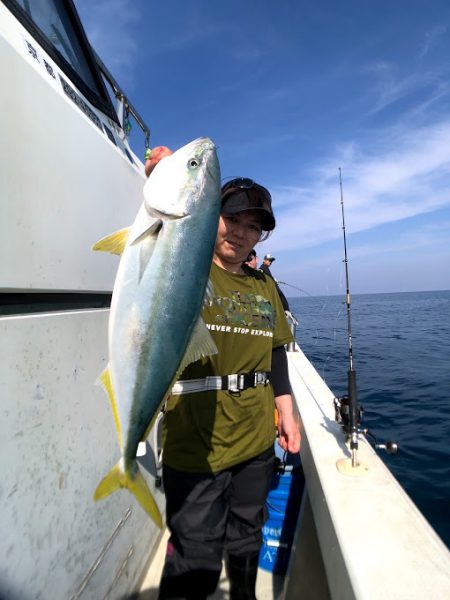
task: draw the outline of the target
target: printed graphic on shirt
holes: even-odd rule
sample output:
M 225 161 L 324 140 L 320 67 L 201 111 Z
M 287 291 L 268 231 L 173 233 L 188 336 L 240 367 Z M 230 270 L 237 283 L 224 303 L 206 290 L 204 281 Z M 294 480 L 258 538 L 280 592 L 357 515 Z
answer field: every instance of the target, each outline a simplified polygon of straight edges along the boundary
M 210 315 L 214 314 L 214 321 L 216 325 L 221 326 L 219 331 L 238 333 L 248 333 L 253 330 L 273 331 L 275 322 L 275 317 L 273 308 L 270 302 L 265 298 L 259 294 L 245 293 L 230 290 L 228 297 L 218 296 L 209 301 Z M 221 312 L 213 313 L 216 306 Z

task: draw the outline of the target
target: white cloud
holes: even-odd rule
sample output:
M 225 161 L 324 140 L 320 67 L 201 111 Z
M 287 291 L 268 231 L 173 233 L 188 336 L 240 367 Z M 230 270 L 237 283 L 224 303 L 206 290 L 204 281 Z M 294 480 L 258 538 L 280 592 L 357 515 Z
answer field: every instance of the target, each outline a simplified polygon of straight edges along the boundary
M 448 79 L 448 61 L 437 60 L 433 62 L 427 61 L 427 68 L 425 68 L 425 59 L 439 43 L 440 38 L 447 34 L 447 26 L 439 25 L 425 33 L 425 39 L 418 51 L 412 52 L 409 61 L 389 62 L 379 60 L 365 66 L 364 70 L 371 75 L 370 95 L 374 97 L 372 109 L 367 114 L 375 115 L 398 101 L 408 98 L 417 103 L 417 94 L 430 94 L 432 102 L 439 98 L 442 94 L 447 92 L 448 87 L 446 83 Z
M 121 85 L 129 89 L 133 87 L 133 78 L 136 59 L 140 50 L 135 34 L 134 28 L 140 17 L 141 10 L 133 0 L 99 0 L 95 2 L 91 0 L 75 0 L 76 6 L 91 44 L 111 72 L 115 79 L 119 81 Z
M 341 212 L 338 166 L 342 167 L 345 214 L 347 231 L 354 233 L 433 211 L 450 203 L 450 119 L 428 127 L 418 128 L 404 131 L 388 130 L 377 140 L 367 141 L 367 149 L 355 143 L 338 148 L 334 160 L 328 159 L 309 175 L 312 184 L 274 189 L 275 204 L 277 215 L 277 231 L 271 241 L 271 247 L 276 251 L 317 246 L 341 236 Z
M 428 249 L 432 249 L 434 253 L 439 246 L 445 248 L 446 255 L 450 255 L 450 247 L 448 243 L 450 231 L 450 221 L 447 220 L 440 223 L 435 223 L 419 226 L 418 224 L 410 229 L 388 236 L 381 236 L 372 242 L 360 241 L 352 246 L 352 260 L 357 259 L 369 259 L 384 260 L 383 255 L 387 255 L 388 259 L 395 255 L 404 256 L 407 261 L 412 253 L 416 253 L 420 250 L 422 253 L 426 253 Z M 449 265 L 449 281 L 450 279 L 450 263 Z
M 437 44 L 440 37 L 444 35 L 447 31 L 447 26 L 443 25 L 439 25 L 434 28 L 430 30 L 425 33 L 425 39 L 420 49 L 419 54 L 419 59 L 422 60 L 432 51 Z
M 425 90 L 432 86 L 438 77 L 437 73 L 430 71 L 424 71 L 418 70 L 403 76 L 396 65 L 385 63 L 378 63 L 365 68 L 374 74 L 375 78 L 372 83 L 371 95 L 376 99 L 368 114 L 373 115 L 380 112 L 390 106 L 394 103 L 421 90 Z

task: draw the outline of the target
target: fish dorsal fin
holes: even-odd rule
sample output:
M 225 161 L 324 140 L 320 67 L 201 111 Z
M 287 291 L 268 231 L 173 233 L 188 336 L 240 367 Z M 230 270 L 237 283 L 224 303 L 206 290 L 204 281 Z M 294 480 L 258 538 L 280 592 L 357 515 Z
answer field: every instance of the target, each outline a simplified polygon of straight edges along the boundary
M 181 374 L 187 366 L 205 356 L 208 356 L 219 353 L 216 345 L 212 338 L 210 333 L 201 317 L 200 316 L 194 328 L 184 356 L 179 366 L 178 374 Z
M 116 428 L 118 436 L 119 445 L 122 450 L 122 435 L 118 411 L 113 387 L 111 377 L 110 369 L 109 364 L 101 374 L 99 378 L 100 383 L 102 384 L 109 398 L 113 415 L 114 421 Z
M 92 250 L 96 251 L 100 251 L 107 252 L 117 255 L 121 255 L 126 245 L 129 236 L 130 230 L 129 226 L 117 231 L 103 238 L 98 241 L 92 246 Z

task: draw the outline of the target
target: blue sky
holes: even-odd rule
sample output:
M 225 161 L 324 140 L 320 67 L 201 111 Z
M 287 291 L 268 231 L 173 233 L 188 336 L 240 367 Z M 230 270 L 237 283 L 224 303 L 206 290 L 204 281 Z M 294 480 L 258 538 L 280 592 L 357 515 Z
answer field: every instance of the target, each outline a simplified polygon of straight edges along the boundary
M 167 145 L 174 149 L 203 134 L 216 142 L 223 177 L 248 176 L 271 189 L 278 228 L 259 248 L 259 257 L 270 251 L 277 259 L 272 268 L 275 277 L 316 296 L 345 293 L 339 175 L 342 170 L 351 292 L 356 293 L 450 289 L 450 3 L 446 0 L 315 0 L 165 0 L 75 0 L 89 39 L 151 129 L 151 145 Z M 303 295 L 293 288 L 284 287 L 287 296 Z

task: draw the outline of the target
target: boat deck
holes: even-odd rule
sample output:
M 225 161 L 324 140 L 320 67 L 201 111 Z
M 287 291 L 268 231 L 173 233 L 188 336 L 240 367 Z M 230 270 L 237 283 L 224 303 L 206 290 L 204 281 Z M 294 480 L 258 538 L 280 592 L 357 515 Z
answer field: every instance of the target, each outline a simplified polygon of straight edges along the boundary
M 135 600 L 157 600 L 159 583 L 164 561 L 167 542 L 169 535 L 167 527 L 163 533 L 141 587 L 140 593 Z M 284 582 L 284 577 L 279 576 L 262 569 L 258 569 L 256 592 L 257 600 L 276 600 L 281 599 Z M 215 593 L 208 598 L 211 600 L 227 600 L 229 597 L 229 587 L 227 577 L 223 568 L 218 587 Z

